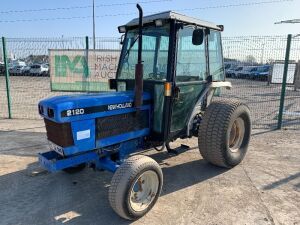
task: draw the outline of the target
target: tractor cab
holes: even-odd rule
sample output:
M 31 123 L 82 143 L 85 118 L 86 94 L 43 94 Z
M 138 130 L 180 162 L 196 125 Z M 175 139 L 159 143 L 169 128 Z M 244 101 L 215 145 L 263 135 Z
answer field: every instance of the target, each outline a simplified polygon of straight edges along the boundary
M 111 88 L 116 89 L 117 92 L 124 91 L 133 91 L 137 88 L 142 89 L 136 86 L 135 74 L 136 70 L 135 66 L 138 59 L 139 49 L 138 45 L 141 38 L 142 38 L 141 53 L 143 64 L 143 91 L 150 93 L 153 99 L 153 117 L 151 137 L 156 140 L 167 141 L 190 135 L 194 125 L 189 123 L 196 104 L 206 88 L 208 83 L 216 81 L 224 81 L 224 71 L 222 51 L 221 36 L 222 27 L 208 22 L 185 16 L 175 12 L 170 11 L 144 17 L 142 21 L 142 37 L 139 38 L 139 19 L 134 19 L 125 25 L 118 28 L 120 33 L 124 33 L 122 37 L 122 42 L 123 46 L 117 72 L 116 79 L 111 81 Z M 201 103 L 205 103 L 205 98 L 203 98 Z

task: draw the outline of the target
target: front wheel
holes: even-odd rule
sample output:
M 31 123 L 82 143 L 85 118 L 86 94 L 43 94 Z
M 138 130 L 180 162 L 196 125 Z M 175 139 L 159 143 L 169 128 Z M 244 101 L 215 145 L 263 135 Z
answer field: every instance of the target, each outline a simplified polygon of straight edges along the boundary
M 161 192 L 163 181 L 163 177 L 161 169 L 157 162 L 148 156 L 137 155 L 129 158 L 119 167 L 113 176 L 109 190 L 109 202 L 114 211 L 122 218 L 130 220 L 135 220 L 145 215 L 155 204 Z
M 250 139 L 251 131 L 251 121 L 249 108 L 244 104 L 238 101 L 232 100 L 220 100 L 212 103 L 205 112 L 199 128 L 198 140 L 200 153 L 204 159 L 213 164 L 218 166 L 230 168 L 239 164 L 243 159 L 247 151 Z

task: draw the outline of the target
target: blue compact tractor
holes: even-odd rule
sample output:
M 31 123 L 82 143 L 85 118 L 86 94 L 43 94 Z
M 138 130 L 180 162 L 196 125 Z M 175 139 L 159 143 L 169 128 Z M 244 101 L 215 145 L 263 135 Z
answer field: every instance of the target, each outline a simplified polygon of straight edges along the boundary
M 137 153 L 148 149 L 165 150 L 174 153 L 168 144 L 179 138 L 183 139 L 197 137 L 202 158 L 215 165 L 230 168 L 240 163 L 246 154 L 250 138 L 251 128 L 250 112 L 247 106 L 235 100 L 212 100 L 216 89 L 223 87 L 231 88 L 230 82 L 225 82 L 221 36 L 222 26 L 189 17 L 170 11 L 144 17 L 141 8 L 138 4 L 139 17 L 120 27 L 118 32 L 125 33 L 122 37 L 122 49 L 116 78 L 109 80 L 110 88 L 115 91 L 104 93 L 58 96 L 40 101 L 38 106 L 40 115 L 44 118 L 48 138 L 52 151 L 39 154 L 39 161 L 43 167 L 52 172 L 61 170 L 68 171 L 76 171 L 86 166 L 109 171 L 114 173 L 109 191 L 109 201 L 114 211 L 123 218 L 133 220 L 143 216 L 154 206 L 161 192 L 163 183 L 163 175 L 158 163 L 149 157 Z

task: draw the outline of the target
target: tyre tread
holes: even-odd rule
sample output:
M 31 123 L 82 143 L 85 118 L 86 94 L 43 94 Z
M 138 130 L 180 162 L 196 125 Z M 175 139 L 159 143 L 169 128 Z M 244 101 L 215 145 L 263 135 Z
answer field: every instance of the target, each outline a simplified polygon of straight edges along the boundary
M 230 99 L 223 99 L 215 101 L 209 106 L 205 112 L 199 129 L 198 138 L 199 149 L 201 154 L 204 159 L 215 165 L 223 167 L 232 167 L 226 163 L 223 150 L 224 141 L 223 143 L 223 137 L 226 133 L 228 125 L 231 119 L 231 116 L 234 112 L 239 106 L 244 104 L 239 101 Z
M 160 174 L 162 178 L 162 173 L 160 168 L 157 162 L 151 158 L 146 156 L 140 155 L 134 155 L 126 160 L 117 170 L 112 178 L 111 185 L 109 189 L 109 201 L 111 206 L 116 213 L 120 216 L 126 219 L 131 220 L 135 219 L 134 215 L 128 215 L 125 208 L 124 209 L 124 204 L 125 186 L 135 178 L 136 174 L 144 168 L 152 166 L 159 168 Z

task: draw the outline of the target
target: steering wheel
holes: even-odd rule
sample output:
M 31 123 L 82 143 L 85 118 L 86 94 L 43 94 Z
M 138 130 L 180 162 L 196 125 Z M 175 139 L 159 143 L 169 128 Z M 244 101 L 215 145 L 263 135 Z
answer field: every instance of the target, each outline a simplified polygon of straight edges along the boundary
M 153 73 L 149 73 L 148 75 L 148 79 L 152 80 L 156 80 L 157 78 L 157 74 L 152 72 Z
M 149 73 L 148 76 L 149 78 L 147 79 L 156 80 L 160 80 L 164 79 L 166 74 L 162 72 L 156 72 L 158 73 L 151 72 L 153 73 Z

